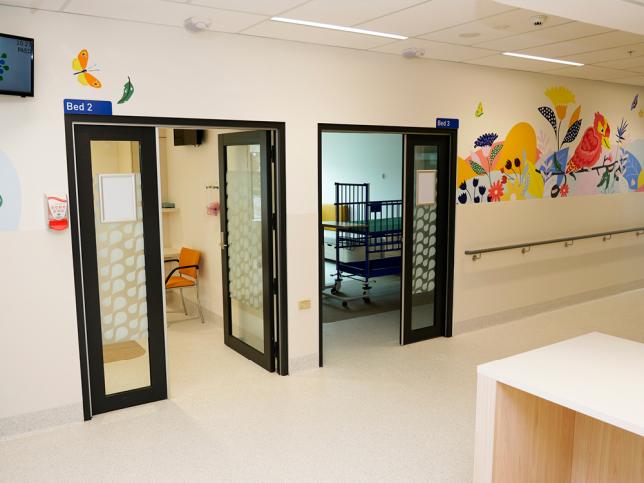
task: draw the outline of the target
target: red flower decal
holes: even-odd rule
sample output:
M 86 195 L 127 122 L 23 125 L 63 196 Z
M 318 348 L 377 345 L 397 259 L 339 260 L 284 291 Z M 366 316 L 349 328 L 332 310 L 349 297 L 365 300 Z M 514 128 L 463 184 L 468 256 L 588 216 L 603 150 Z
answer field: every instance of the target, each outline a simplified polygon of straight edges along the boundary
M 560 189 L 560 196 L 564 197 L 568 197 L 567 196 L 569 192 L 569 187 L 567 183 L 566 183 L 562 185 Z
M 491 184 L 489 192 L 490 200 L 494 202 L 499 201 L 500 201 L 504 193 L 502 181 L 497 181 Z

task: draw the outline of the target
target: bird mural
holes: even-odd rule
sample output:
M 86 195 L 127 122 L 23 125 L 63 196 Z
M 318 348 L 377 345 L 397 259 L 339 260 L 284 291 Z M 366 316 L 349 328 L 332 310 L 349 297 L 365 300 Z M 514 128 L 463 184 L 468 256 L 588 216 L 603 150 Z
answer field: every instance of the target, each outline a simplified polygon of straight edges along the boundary
M 586 168 L 590 168 L 596 164 L 600 157 L 603 147 L 610 150 L 610 127 L 604 115 L 596 111 L 594 119 L 593 126 L 588 128 L 585 132 L 573 155 L 569 161 L 566 168 L 566 174 L 574 173 Z

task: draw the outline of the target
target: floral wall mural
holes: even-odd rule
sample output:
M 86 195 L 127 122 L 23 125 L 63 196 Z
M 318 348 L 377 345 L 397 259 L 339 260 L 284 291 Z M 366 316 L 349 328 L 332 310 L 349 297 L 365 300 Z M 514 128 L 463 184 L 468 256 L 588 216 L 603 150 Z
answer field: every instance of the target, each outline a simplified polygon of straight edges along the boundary
M 549 102 L 537 108 L 542 124 L 537 126 L 524 122 L 516 123 L 503 138 L 496 132 L 483 133 L 474 140 L 473 149 L 467 158 L 458 158 L 457 200 L 459 204 L 481 203 L 540 198 L 552 198 L 592 194 L 604 194 L 633 191 L 644 191 L 644 172 L 641 167 L 644 160 L 644 139 L 630 140 L 629 122 L 622 118 L 613 126 L 603 113 L 586 111 L 577 103 L 574 93 L 566 87 L 556 86 L 546 89 L 544 95 Z M 631 106 L 631 111 L 637 107 L 637 96 Z

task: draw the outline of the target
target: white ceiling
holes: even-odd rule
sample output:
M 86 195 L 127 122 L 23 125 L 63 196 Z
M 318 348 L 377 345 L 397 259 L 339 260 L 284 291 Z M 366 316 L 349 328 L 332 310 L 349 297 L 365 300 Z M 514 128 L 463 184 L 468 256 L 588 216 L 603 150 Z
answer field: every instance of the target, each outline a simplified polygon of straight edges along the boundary
M 616 29 L 640 34 L 644 33 L 644 0 L 496 0 L 496 1 L 510 6 L 527 9 L 538 9 L 546 13 L 575 19 L 580 21 L 604 26 L 612 29 Z
M 399 56 L 405 49 L 413 47 L 425 50 L 425 58 L 459 62 L 644 86 L 644 0 L 311 0 L 0 0 L 0 4 L 139 22 L 181 27 L 187 17 L 203 17 L 211 20 L 211 30 L 387 53 Z M 397 40 L 269 21 L 271 16 L 276 16 L 349 26 L 409 36 L 408 40 Z M 504 50 L 582 62 L 585 66 L 573 67 L 503 56 Z M 544 26 L 533 27 L 529 19 L 544 10 L 551 11 Z M 602 3 L 605 16 L 587 12 L 589 4 Z M 629 17 L 628 28 L 618 28 L 625 15 Z M 517 6 L 543 9 L 538 12 Z M 583 23 L 570 18 L 579 18 L 591 23 Z

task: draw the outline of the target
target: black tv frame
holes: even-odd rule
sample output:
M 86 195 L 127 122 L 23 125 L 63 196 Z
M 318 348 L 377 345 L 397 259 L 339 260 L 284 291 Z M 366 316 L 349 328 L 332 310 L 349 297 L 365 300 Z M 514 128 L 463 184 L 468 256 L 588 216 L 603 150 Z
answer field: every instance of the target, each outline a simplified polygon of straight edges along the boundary
M 0 95 L 10 95 L 22 97 L 34 97 L 34 82 L 35 48 L 35 40 L 31 38 L 9 34 L 0 33 L 0 37 L 2 37 L 19 40 L 29 41 L 32 43 L 31 66 L 31 84 L 29 92 L 9 91 L 0 89 Z

